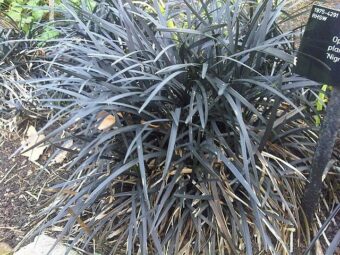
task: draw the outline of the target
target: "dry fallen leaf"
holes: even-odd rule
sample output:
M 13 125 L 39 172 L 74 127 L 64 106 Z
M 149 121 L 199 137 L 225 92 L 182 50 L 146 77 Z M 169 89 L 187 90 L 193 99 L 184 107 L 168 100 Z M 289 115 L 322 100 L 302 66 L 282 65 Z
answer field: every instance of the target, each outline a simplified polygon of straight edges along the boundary
M 53 160 L 53 163 L 55 163 L 59 164 L 63 162 L 65 160 L 68 153 L 68 151 L 64 150 L 63 150 L 59 152 Z M 73 140 L 67 140 L 67 141 L 63 143 L 62 147 L 68 149 L 70 149 L 71 148 L 73 144 Z
M 181 170 L 181 174 L 191 174 L 192 173 L 192 169 L 190 168 L 185 167 Z M 172 171 L 168 174 L 171 175 L 175 175 L 176 174 L 176 170 Z
M 33 126 L 30 126 L 27 131 L 26 133 L 27 139 L 22 142 L 22 143 L 24 146 L 23 150 L 24 149 L 25 150 L 33 146 L 43 140 L 46 137 L 42 134 L 39 134 Z M 24 156 L 27 157 L 31 161 L 37 161 L 43 153 L 44 151 L 48 146 L 43 144 L 40 144 L 32 149 L 21 154 Z
M 149 122 L 148 126 L 152 128 L 160 128 L 160 125 L 157 125 L 151 124 Z M 141 120 L 141 124 L 145 124 L 146 122 L 147 121 Z
M 107 129 L 111 127 L 115 124 L 116 120 L 116 118 L 114 116 L 110 114 L 111 115 L 107 115 L 101 122 L 98 127 L 99 130 L 103 130 Z
M 100 121 L 98 120 L 102 119 L 108 115 L 110 114 L 106 111 L 100 111 L 96 116 L 97 121 Z
M 68 195 L 73 195 L 73 196 L 78 194 L 78 193 L 72 190 L 68 189 L 61 189 L 47 188 L 42 189 L 47 192 L 51 192 L 56 193 L 60 192 L 60 193 Z
M 0 242 L 0 255 L 9 255 L 13 254 L 13 250 L 10 245 L 4 242 Z
M 124 228 L 122 227 L 116 230 L 111 232 L 109 236 L 107 236 L 107 239 L 110 239 L 118 235 L 124 231 Z
M 76 217 L 76 220 L 77 222 L 84 231 L 88 234 L 90 233 L 90 229 L 84 221 L 78 216 L 77 216 L 71 208 L 68 208 L 68 212 L 74 217 Z

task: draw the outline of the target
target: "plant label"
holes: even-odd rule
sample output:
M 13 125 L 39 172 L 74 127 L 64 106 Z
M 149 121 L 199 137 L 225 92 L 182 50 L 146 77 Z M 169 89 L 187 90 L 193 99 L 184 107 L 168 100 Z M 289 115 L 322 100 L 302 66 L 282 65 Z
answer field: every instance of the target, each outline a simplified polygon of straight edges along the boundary
M 297 60 L 295 70 L 296 73 L 309 79 L 322 83 L 335 86 L 340 86 L 340 11 L 319 6 L 314 5 L 311 12 L 300 46 L 297 56 Z

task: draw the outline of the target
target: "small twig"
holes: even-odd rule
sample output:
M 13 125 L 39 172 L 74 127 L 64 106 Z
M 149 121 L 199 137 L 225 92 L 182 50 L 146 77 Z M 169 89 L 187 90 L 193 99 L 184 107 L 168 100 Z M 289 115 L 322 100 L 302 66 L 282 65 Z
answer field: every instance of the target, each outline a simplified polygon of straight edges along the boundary
M 332 212 L 323 224 L 322 226 L 315 235 L 313 239 L 309 244 L 305 251 L 304 251 L 303 255 L 307 255 L 308 253 L 313 247 L 315 243 L 319 238 L 325 230 L 329 225 L 331 221 L 337 214 L 340 210 L 340 203 Z
M 16 174 L 12 176 L 8 179 L 4 181 L 4 184 L 6 184 L 12 180 L 13 178 L 17 176 L 17 174 Z
M 25 191 L 25 193 L 26 193 L 36 200 L 37 201 L 38 201 L 38 197 L 28 191 Z
M 21 233 L 22 235 L 23 231 L 19 230 L 18 227 L 10 227 L 0 226 L 0 230 L 1 229 L 9 230 L 14 232 Z
M 0 226 L 0 229 L 6 229 L 13 230 L 18 228 L 16 227 L 10 227 Z
M 0 180 L 0 184 L 4 181 L 14 168 L 16 167 L 17 163 L 15 163 L 10 170 L 7 171 L 4 177 Z
M 54 19 L 55 13 L 54 15 L 54 10 L 55 4 L 54 0 L 49 0 L 49 21 L 53 21 Z

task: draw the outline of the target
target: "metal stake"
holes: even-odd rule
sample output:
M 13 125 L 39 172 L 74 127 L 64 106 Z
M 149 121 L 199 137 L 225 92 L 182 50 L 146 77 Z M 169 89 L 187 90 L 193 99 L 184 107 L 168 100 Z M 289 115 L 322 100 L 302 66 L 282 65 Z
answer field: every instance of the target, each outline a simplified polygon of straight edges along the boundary
M 318 204 L 319 200 L 320 193 L 323 185 L 322 180 L 322 176 L 327 165 L 331 158 L 338 131 L 340 128 L 340 86 L 334 86 L 333 92 L 326 110 L 326 114 L 321 130 L 319 139 L 313 160 L 310 175 L 309 182 L 306 186 L 306 188 L 301 202 L 302 208 L 306 216 L 307 221 L 311 221 Z

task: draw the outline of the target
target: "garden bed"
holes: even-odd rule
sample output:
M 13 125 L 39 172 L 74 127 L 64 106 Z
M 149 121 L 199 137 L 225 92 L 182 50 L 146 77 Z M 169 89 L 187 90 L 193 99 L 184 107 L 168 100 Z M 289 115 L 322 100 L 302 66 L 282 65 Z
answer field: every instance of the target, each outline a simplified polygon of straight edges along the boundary
M 46 151 L 42 157 L 39 161 L 42 164 L 36 163 L 32 163 L 25 157 L 18 155 L 13 158 L 9 158 L 21 144 L 23 138 L 17 135 L 13 135 L 10 139 L 5 139 L 0 145 L 0 198 L 1 196 L 0 205 L 0 225 L 0 242 L 3 241 L 13 246 L 17 245 L 20 240 L 22 239 L 25 234 L 36 221 L 34 216 L 38 211 L 41 208 L 49 201 L 49 193 L 44 189 L 48 188 L 50 184 L 56 182 L 56 179 L 63 179 L 58 175 L 61 173 L 55 173 L 54 170 L 56 170 L 53 166 L 46 170 L 41 167 L 51 154 L 50 151 Z M 118 206 L 115 201 L 118 201 L 120 198 L 125 204 L 124 197 L 128 194 L 134 194 L 136 187 L 141 188 L 137 184 L 139 181 L 137 172 L 134 168 L 125 176 L 121 177 L 116 177 L 111 181 L 116 183 L 111 185 L 109 189 L 108 187 L 108 191 L 102 193 L 105 193 L 98 201 L 93 203 L 83 215 L 80 211 L 74 218 L 75 219 L 73 224 L 77 226 L 72 230 L 79 231 L 84 234 L 89 230 L 88 225 L 94 223 L 96 214 L 101 213 L 102 211 L 106 212 L 102 214 L 98 218 L 102 219 L 109 218 L 111 206 L 114 208 Z M 131 125 L 130 123 L 139 125 L 145 123 L 144 119 L 138 117 L 136 118 L 132 118 L 132 114 L 128 111 L 123 114 L 119 112 L 116 114 L 112 115 L 107 111 L 114 112 L 109 106 L 103 106 L 103 110 L 105 107 L 105 111 L 101 111 L 93 116 L 86 121 L 92 121 L 92 131 L 88 133 L 92 135 L 94 134 L 93 139 L 101 136 L 105 136 L 106 132 L 113 132 L 112 126 L 116 124 L 122 125 L 126 124 Z M 311 149 L 315 144 L 315 134 L 313 130 L 310 135 L 306 140 L 302 140 L 304 144 L 302 149 L 292 149 L 293 152 L 297 152 L 296 155 L 284 149 L 280 150 L 280 143 L 274 144 L 270 144 L 268 141 L 268 148 L 267 152 L 273 154 L 268 156 L 269 157 L 273 156 L 278 151 L 279 156 L 281 156 L 288 161 L 293 159 L 299 161 L 300 159 L 297 155 L 302 155 L 301 158 L 302 164 L 297 164 L 299 168 L 299 166 L 303 165 L 305 160 L 304 156 L 307 155 L 306 158 L 310 157 Z M 193 190 L 195 190 L 195 185 L 199 186 L 200 185 L 205 188 L 205 181 L 201 180 L 195 182 L 197 183 L 188 183 L 191 179 L 190 175 L 183 177 L 183 182 L 179 182 L 177 193 L 173 196 L 173 200 L 177 201 L 181 195 L 184 202 L 184 198 L 188 200 L 192 199 L 193 200 L 197 198 L 197 197 L 202 198 L 202 202 L 206 199 L 209 200 L 205 196 L 200 194 L 196 196 L 196 193 L 190 194 L 189 195 L 184 192 L 184 194 L 179 194 L 182 190 L 182 185 L 184 188 L 187 184 L 192 186 Z M 163 150 L 163 146 L 168 143 L 167 139 L 172 136 L 174 131 L 169 132 L 170 122 L 163 125 L 163 124 L 158 125 L 150 124 L 148 128 L 155 130 L 155 135 L 158 131 L 157 129 L 162 131 L 158 133 L 162 133 L 170 132 L 164 137 L 164 141 L 160 147 L 159 151 Z M 243 209 L 240 203 L 236 209 L 237 210 L 241 208 L 240 212 L 234 213 L 232 216 L 237 218 L 240 214 L 243 218 L 242 221 L 248 229 L 248 224 L 249 220 L 245 217 L 249 217 L 250 220 L 252 216 L 248 209 L 249 205 L 245 205 Z M 121 220 L 127 222 L 131 220 L 132 223 L 135 219 L 131 215 L 131 219 L 130 217 L 124 215 L 132 212 L 128 206 L 123 208 L 125 213 L 117 213 L 117 218 L 113 218 L 112 222 L 110 224 L 114 221 L 114 223 L 118 225 Z M 299 181 L 298 176 L 294 176 L 291 171 L 290 173 L 288 168 L 284 170 L 289 173 L 283 173 L 281 177 L 277 179 L 277 183 L 284 187 L 282 179 L 284 177 L 285 184 L 289 182 L 293 183 L 295 177 Z M 250 189 L 246 185 L 246 189 L 242 189 L 242 185 L 237 185 L 235 193 L 236 195 L 233 194 L 234 198 L 239 196 L 243 199 L 248 199 L 247 195 L 244 195 L 249 193 L 251 195 Z M 150 173 L 152 173 L 150 178 L 156 178 L 160 174 L 157 164 L 154 162 L 149 162 L 149 165 L 145 165 L 148 171 L 152 168 Z M 290 30 L 294 28 L 298 27 L 306 22 L 306 17 L 309 15 L 305 14 L 304 18 L 299 18 L 295 20 L 292 20 L 286 29 Z M 86 145 L 87 140 L 82 136 L 83 134 L 79 130 L 87 124 L 85 120 L 83 123 L 80 122 L 79 126 L 78 126 L 72 130 L 78 130 L 80 135 L 76 134 L 75 137 Z M 80 184 L 75 188 L 77 191 L 71 190 L 67 190 L 67 199 L 78 194 L 78 191 L 85 187 L 82 182 L 75 182 L 76 185 Z M 110 175 L 111 166 L 112 165 L 108 164 L 106 169 L 99 171 L 95 177 L 99 176 L 101 180 L 107 178 L 108 175 Z M 221 127 L 228 131 L 230 135 L 233 134 L 239 130 L 238 127 L 232 132 L 229 130 L 232 130 L 233 126 L 229 127 L 226 124 L 224 127 L 221 123 L 225 120 L 221 120 L 220 127 L 215 122 L 214 130 L 215 132 Z M 272 184 L 268 176 L 266 176 L 269 189 L 268 194 L 273 194 L 278 201 L 280 201 L 279 195 L 282 195 L 277 193 L 276 187 L 274 188 L 270 187 Z M 327 229 L 326 236 L 331 240 L 335 236 L 336 232 L 336 225 L 332 224 L 330 228 Z M 260 137 L 261 132 L 266 130 L 257 131 L 255 126 L 257 125 L 253 118 L 248 120 L 253 123 L 247 127 L 253 132 Z M 194 172 L 192 165 L 192 161 L 188 160 L 189 164 L 191 168 L 187 167 L 182 169 L 180 175 L 185 175 Z M 268 100 L 265 105 L 260 105 L 257 99 L 253 101 L 261 106 L 259 108 L 262 112 L 267 106 L 269 110 L 272 102 L 276 101 L 273 96 L 273 100 Z M 101 236 L 99 239 L 104 242 L 109 239 L 110 244 L 115 244 L 116 238 L 108 233 L 107 237 L 103 235 L 103 239 Z M 276 107 L 280 108 L 280 111 L 278 111 L 278 118 L 282 116 L 280 114 L 286 111 L 290 111 L 286 104 L 280 104 Z M 63 216 L 66 221 L 74 217 L 74 211 L 70 206 L 68 214 L 65 212 Z M 203 107 L 202 108 L 199 114 L 202 120 L 197 119 L 195 125 L 200 127 L 200 125 L 204 126 Z M 216 204 L 214 208 L 212 205 L 213 211 L 208 212 L 204 217 L 207 217 L 211 214 L 217 214 L 221 213 L 219 210 L 219 205 Z M 294 120 L 290 123 L 293 123 L 292 126 L 298 129 L 305 125 L 304 121 L 300 121 L 294 122 Z M 67 99 L 62 102 L 61 98 L 57 98 L 56 101 L 60 100 L 60 107 L 67 105 L 68 96 L 76 94 L 72 92 L 73 94 L 67 95 L 69 94 L 63 95 Z M 292 140 L 287 140 L 284 144 L 289 144 L 288 149 L 294 147 L 294 138 L 298 139 L 300 137 L 298 135 L 295 137 L 293 136 Z M 277 172 L 281 172 L 280 167 L 281 162 L 273 160 L 271 161 L 268 160 L 272 166 L 276 168 L 276 164 L 278 165 Z M 229 172 L 226 176 L 223 175 L 224 180 L 229 180 L 233 186 L 235 182 L 230 180 L 235 177 Z M 223 165 L 219 159 L 214 162 L 215 165 L 220 166 L 219 170 L 222 175 L 225 171 L 222 169 Z M 228 186 L 220 189 L 225 192 L 224 195 L 234 192 L 234 189 L 232 189 Z M 179 158 L 182 157 L 183 150 L 180 148 L 174 152 L 175 156 Z M 85 167 L 82 169 L 78 169 L 79 173 L 84 173 L 91 175 L 91 171 Z M 236 224 L 235 226 L 234 222 L 239 222 L 242 220 L 233 221 L 233 233 L 236 237 L 238 232 L 234 230 L 239 226 Z M 213 224 L 207 224 L 210 226 L 206 227 L 206 230 L 209 235 L 215 231 L 210 230 L 215 228 L 215 226 L 209 229 Z M 95 59 L 98 60 L 98 66 L 101 68 L 106 65 L 108 66 L 105 61 L 101 63 L 102 59 Z M 172 117 L 177 115 L 179 120 L 183 122 L 180 118 L 181 113 L 176 110 L 176 112 L 172 112 L 169 116 L 172 114 Z M 111 159 L 116 156 L 109 155 L 109 156 L 98 153 L 98 158 L 102 156 L 107 159 Z M 117 227 L 117 229 L 112 228 L 109 232 L 120 234 L 121 229 Z M 236 135 L 234 138 L 227 141 L 234 146 L 234 143 L 238 142 Z M 179 211 L 182 210 L 174 210 L 174 215 L 176 214 L 183 216 L 182 223 L 184 219 L 188 219 L 188 217 L 186 216 L 180 215 Z M 154 141 L 150 141 L 150 146 L 149 150 L 151 151 L 155 148 Z M 280 203 L 276 204 L 270 209 L 275 208 L 278 210 L 281 210 Z M 247 155 L 246 149 L 248 148 L 247 146 L 242 144 L 239 147 L 241 147 L 246 151 L 241 151 Z M 90 187 L 89 195 L 93 191 L 90 183 L 86 183 L 86 188 Z M 158 107 L 154 107 L 152 114 L 161 114 L 157 112 Z M 324 219 L 328 215 L 320 214 L 321 223 Z M 301 183 L 297 181 L 296 183 L 300 186 L 296 192 L 298 193 L 301 191 Z M 110 121 L 105 127 L 101 127 L 105 120 Z M 173 170 L 170 175 L 169 179 L 173 178 L 176 171 Z M 243 175 L 237 175 L 237 178 L 240 178 L 243 182 L 244 185 L 244 179 Z M 136 230 L 134 239 L 140 238 L 139 234 Z M 114 197 L 115 193 L 117 190 L 121 192 L 118 197 Z M 285 217 L 289 218 L 286 211 L 283 209 L 282 211 Z M 148 151 L 138 151 L 138 157 L 140 157 L 140 153 L 148 153 Z M 293 202 L 295 202 L 295 198 L 289 195 L 289 199 Z M 89 151 L 88 154 L 92 153 L 93 151 L 97 150 L 97 144 L 93 150 Z M 243 155 L 235 159 L 240 162 L 241 162 Z M 98 143 L 98 148 L 101 148 L 102 144 L 100 139 Z M 173 126 L 171 130 L 176 130 L 177 133 L 177 127 L 175 127 L 175 124 L 172 124 Z M 72 84 L 73 78 L 68 77 L 68 74 L 64 76 L 69 78 Z M 79 91 L 79 98 L 85 98 Z M 218 192 L 212 188 L 214 196 Z M 288 195 L 289 191 L 288 190 L 284 190 L 285 195 Z M 117 185 L 116 180 L 121 182 L 121 186 Z M 337 190 L 337 187 L 331 187 L 332 191 Z M 264 102 L 268 97 L 267 95 L 263 97 Z M 194 70 L 189 76 L 196 72 L 198 70 L 192 69 Z M 334 198 L 332 194 L 329 196 L 330 200 Z M 135 211 L 136 209 L 144 211 L 138 207 L 132 210 Z M 65 133 L 69 132 L 69 128 L 65 129 Z M 183 143 L 183 147 L 187 146 L 187 142 Z M 113 145 L 108 143 L 107 143 L 104 147 Z M 138 190 L 138 194 L 142 194 L 142 190 Z M 325 243 L 323 242 L 320 244 L 325 248 Z M 130 198 L 135 200 L 135 194 Z M 235 107 L 236 110 L 237 106 L 233 104 L 231 108 Z M 181 128 L 185 130 L 186 126 L 183 125 Z M 332 2 L 333 3 L 329 6 L 333 6 L 337 3 Z M 130 245 L 129 249 L 138 249 L 135 247 L 131 248 Z M 140 142 L 136 137 L 136 141 L 142 143 L 142 139 Z M 329 206 L 326 201 L 325 208 Z M 116 157 L 121 157 L 118 152 Z M 203 193 L 208 191 L 198 190 Z M 66 176 L 68 176 L 68 173 L 62 173 Z M 327 183 L 334 183 L 328 180 L 327 180 Z M 244 227 L 241 231 L 247 231 Z M 81 46 L 87 47 L 88 45 L 85 44 Z M 270 59 L 268 62 L 277 60 Z M 313 143 L 312 146 L 310 141 L 314 141 L 314 145 Z M 138 168 L 136 163 L 133 167 Z M 305 173 L 306 169 L 301 170 L 301 171 Z M 221 216 L 218 220 L 220 225 Z M 161 226 L 161 228 L 166 229 L 165 226 Z M 190 230 L 194 232 L 191 232 L 196 234 L 195 230 Z M 307 3 L 309 4 L 316 1 L 312 1 Z M 275 71 L 276 62 L 273 68 Z M 172 222 L 169 219 L 169 226 Z M 277 226 L 281 227 L 280 223 L 278 223 Z M 254 239 L 253 242 L 255 243 L 258 241 Z M 190 97 L 188 97 L 183 99 L 184 101 Z M 133 110 L 138 107 L 133 106 Z M 234 147 L 238 150 L 238 145 Z M 336 220 L 340 217 L 338 216 L 334 219 Z M 277 220 L 274 216 L 272 220 Z M 229 222 L 227 226 L 232 226 Z M 249 224 L 249 226 L 253 227 L 253 224 Z M 175 226 L 173 231 L 177 231 Z M 142 223 L 145 224 L 145 229 L 147 224 L 144 222 Z M 259 90 L 259 93 L 262 93 L 262 90 Z M 340 148 L 336 147 L 336 150 L 339 150 Z M 268 215 L 273 214 L 270 211 Z M 90 102 L 86 101 L 85 105 Z M 61 207 L 62 203 L 57 206 Z M 229 229 L 224 232 L 228 233 Z M 92 56 L 96 57 L 96 53 Z M 65 60 L 61 58 L 61 62 Z M 145 136 L 145 140 L 149 137 Z M 94 177 L 93 180 L 98 181 Z M 88 198 L 88 194 L 84 198 Z M 216 197 L 213 201 L 217 201 Z M 282 222 L 286 222 L 285 218 Z M 132 187 L 133 190 L 128 190 Z M 77 50 L 82 48 L 80 46 Z M 268 65 L 271 69 L 273 67 Z M 201 77 L 206 76 L 202 74 Z M 89 158 L 83 157 L 87 160 Z M 233 158 L 232 162 L 236 160 Z M 264 200 L 268 201 L 266 197 Z M 208 208 L 203 206 L 202 206 L 202 208 Z M 195 222 L 190 224 L 197 224 Z M 105 226 L 106 224 L 100 222 Z M 100 91 L 99 89 L 94 92 Z M 273 170 L 274 174 L 277 173 Z M 220 197 L 223 196 L 219 193 Z M 79 76 L 82 78 L 85 76 Z M 99 78 L 98 81 L 102 81 Z M 150 105 L 152 102 L 150 99 Z M 234 123 L 237 123 L 236 119 Z M 174 120 L 173 123 L 177 123 Z M 203 126 L 201 130 L 204 130 Z M 286 132 L 284 129 L 282 132 Z M 144 182 L 143 185 L 147 185 Z M 294 211 L 297 208 L 293 208 Z M 130 229 L 126 231 L 132 231 Z M 102 44 L 106 47 L 107 45 Z M 126 106 L 127 102 L 124 103 Z M 142 116 L 145 117 L 150 117 L 148 116 Z M 74 235 L 72 232 L 71 236 Z M 75 122 L 79 121 L 77 119 Z M 219 138 L 222 134 L 218 136 Z M 275 147 L 277 149 L 272 149 Z M 91 165 L 93 162 L 91 160 Z M 94 166 L 97 162 L 93 164 Z M 234 169 L 234 174 L 236 172 Z M 98 187 L 100 184 L 98 182 Z M 299 194 L 294 194 L 298 196 Z M 242 215 L 247 213 L 247 215 Z M 205 135 L 209 136 L 210 134 Z M 223 141 L 220 143 L 223 144 Z M 138 164 L 141 165 L 141 162 Z M 329 211 L 329 208 L 326 209 Z M 156 224 L 156 221 L 153 223 Z M 58 73 L 57 71 L 54 73 Z M 282 120 L 283 122 L 286 120 Z M 136 132 L 138 131 L 136 128 Z M 125 142 L 125 140 L 121 143 Z M 289 185 L 286 187 L 290 187 Z M 165 187 L 161 187 L 162 189 Z M 236 205 L 236 201 L 234 204 Z M 290 11 L 294 10 L 287 10 Z M 141 218 L 145 219 L 144 217 Z M 141 146 L 138 147 L 141 148 Z M 269 177 L 272 178 L 272 176 Z M 270 218 L 270 216 L 267 217 Z M 96 224 L 93 225 L 96 226 Z

